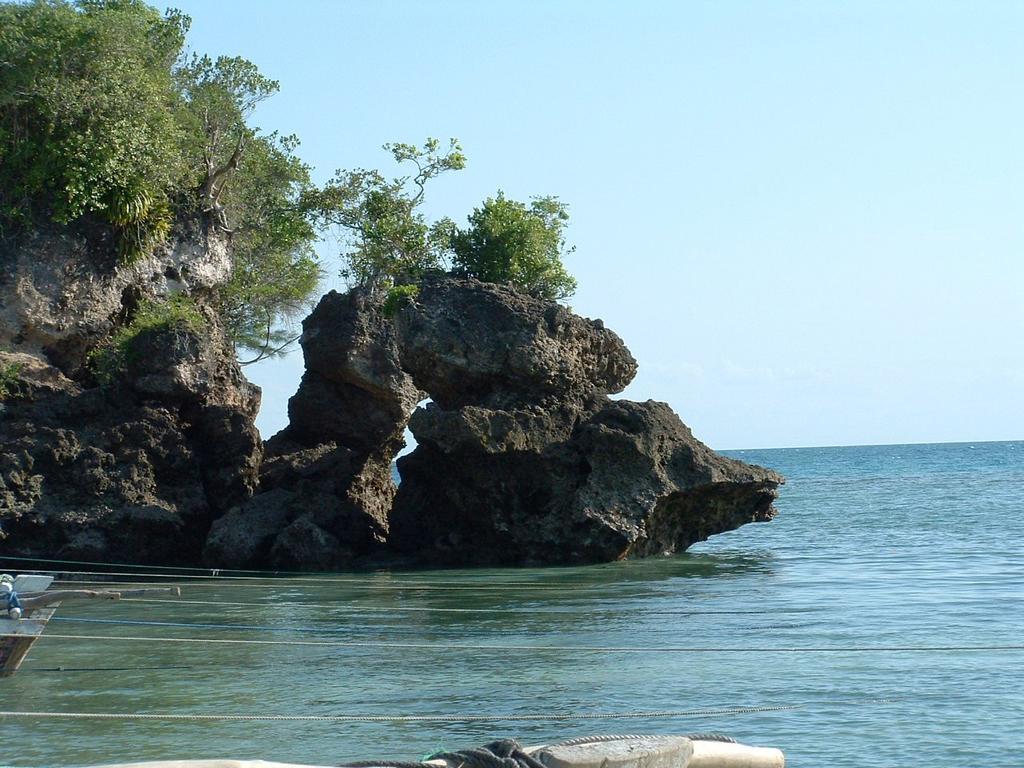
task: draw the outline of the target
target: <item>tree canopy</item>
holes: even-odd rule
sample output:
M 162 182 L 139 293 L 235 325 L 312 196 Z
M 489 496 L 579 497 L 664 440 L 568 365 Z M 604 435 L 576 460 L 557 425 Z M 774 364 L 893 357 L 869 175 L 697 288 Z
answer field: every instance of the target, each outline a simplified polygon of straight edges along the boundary
M 576 281 L 566 270 L 561 259 L 575 249 L 566 248 L 564 233 L 569 217 L 567 207 L 553 196 L 535 198 L 529 205 L 506 198 L 502 192 L 487 200 L 468 217 L 468 227 L 459 229 L 449 217 L 430 223 L 421 209 L 428 182 L 445 172 L 464 168 L 466 159 L 457 140 L 452 138 L 444 152 L 440 141 L 430 138 L 420 147 L 402 143 L 384 145 L 396 162 L 414 164 L 417 173 L 389 180 L 375 170 L 340 171 L 320 194 L 325 220 L 341 228 L 349 249 L 343 254 L 342 276 L 355 285 L 386 290 L 408 286 L 427 273 L 448 268 L 456 274 L 493 282 L 505 282 L 546 299 L 564 299 L 575 293 Z M 406 289 L 400 295 L 413 296 Z
M 421 148 L 405 142 L 383 145 L 397 163 L 414 165 L 416 173 L 388 180 L 379 171 L 362 169 L 339 171 L 320 194 L 320 207 L 324 221 L 340 228 L 347 249 L 343 254 L 342 276 L 356 285 L 385 288 L 414 281 L 429 271 L 443 268 L 447 257 L 452 224 L 447 218 L 430 224 L 421 210 L 427 182 L 448 171 L 465 167 L 465 157 L 457 140 L 452 138 L 443 152 L 439 140 L 429 137 Z
M 551 196 L 535 198 L 530 205 L 507 199 L 500 190 L 496 197 L 489 198 L 468 217 L 469 227 L 452 232 L 451 245 L 454 255 L 454 272 L 490 282 L 509 282 L 526 291 L 542 297 L 555 300 L 567 298 L 575 292 L 577 282 L 566 270 L 562 262 L 563 256 L 575 249 L 567 250 L 563 233 L 569 217 L 566 206 L 556 198 Z
M 180 118 L 182 105 L 177 97 L 172 68 L 183 46 L 189 20 L 176 12 L 164 16 L 136 0 L 81 0 L 77 3 L 37 0 L 28 4 L 6 3 L 0 6 L 0 225 L 7 231 L 43 215 L 65 224 L 94 213 L 119 230 L 127 249 L 142 247 L 151 237 L 165 235 L 170 223 L 170 198 L 187 184 L 186 136 Z

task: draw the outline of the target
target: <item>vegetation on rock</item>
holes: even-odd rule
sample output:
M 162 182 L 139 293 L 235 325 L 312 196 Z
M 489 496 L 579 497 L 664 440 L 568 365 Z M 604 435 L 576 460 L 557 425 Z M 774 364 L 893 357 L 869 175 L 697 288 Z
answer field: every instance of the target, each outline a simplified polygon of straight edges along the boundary
M 410 302 L 414 301 L 420 290 L 419 286 L 415 284 L 402 284 L 393 286 L 388 292 L 382 305 L 382 311 L 384 315 L 390 317 L 394 315 L 400 307 Z
M 184 42 L 187 20 L 178 13 L 162 16 L 144 4 L 127 0 L 85 0 L 77 3 L 36 1 L 29 3 L 7 3 L 0 6 L 0 157 L 0 221 L 5 231 L 32 223 L 41 215 L 66 224 L 92 214 L 116 228 L 125 251 L 132 252 L 170 226 L 170 200 L 187 185 L 188 168 L 185 135 L 178 115 L 183 106 L 175 96 L 173 65 Z
M 214 235 L 229 241 L 233 272 L 212 299 L 235 346 L 256 351 L 250 363 L 283 351 L 293 339 L 287 322 L 308 305 L 322 274 L 314 247 L 321 227 L 334 225 L 344 233 L 343 274 L 351 284 L 388 292 L 391 311 L 416 294 L 409 288 L 427 274 L 451 268 L 458 274 L 511 284 L 544 298 L 566 298 L 576 285 L 562 264 L 567 208 L 555 198 L 542 196 L 528 205 L 496 195 L 471 214 L 465 230 L 447 218 L 429 221 L 422 208 L 427 183 L 446 172 L 464 168 L 466 159 L 458 140 L 385 144 L 393 159 L 411 173 L 390 180 L 377 170 L 340 171 L 322 189 L 311 182 L 310 168 L 297 157 L 298 138 L 263 132 L 249 122 L 255 107 L 279 89 L 247 59 L 184 53 L 190 19 L 175 9 L 162 14 L 142 0 L 0 0 L 0 237 L 15 237 L 47 222 L 112 235 L 123 264 L 148 255 L 174 232 L 176 224 L 200 218 Z M 120 337 L 96 354 L 100 361 L 123 343 Z M 150 318 L 132 319 L 126 333 Z
M 469 216 L 469 228 L 454 231 L 451 238 L 455 274 L 475 277 L 485 282 L 510 283 L 539 297 L 556 300 L 567 298 L 575 292 L 577 282 L 566 270 L 562 262 L 563 256 L 575 249 L 566 250 L 563 232 L 569 216 L 565 205 L 552 196 L 535 198 L 530 205 L 507 199 L 500 190 L 496 197 L 488 199 Z
M 39 0 L 0 4 L 0 232 L 10 236 L 47 220 L 69 225 L 98 224 L 113 230 L 123 261 L 137 259 L 167 237 L 175 219 L 204 214 L 210 226 L 231 239 L 235 273 L 220 293 L 219 305 L 235 344 L 271 354 L 282 338 L 281 321 L 302 308 L 314 292 L 321 272 L 314 252 L 316 210 L 305 202 L 312 188 L 308 167 L 295 156 L 296 138 L 262 133 L 247 123 L 253 108 L 279 88 L 244 58 L 184 56 L 183 47 L 190 19 L 175 10 L 162 15 L 140 0 Z
M 21 371 L 23 367 L 20 363 L 10 363 L 6 364 L 0 364 L 0 402 L 14 396 L 19 388 L 19 382 L 18 375 Z
M 131 321 L 114 332 L 109 339 L 91 352 L 89 360 L 91 368 L 99 383 L 110 384 L 116 381 L 131 361 L 135 351 L 136 342 L 143 334 L 175 328 L 196 332 L 202 327 L 203 317 L 193 300 L 183 294 L 179 294 L 164 302 L 148 301 L 141 304 L 134 314 Z
M 414 283 L 425 275 L 451 267 L 454 273 L 488 282 L 508 283 L 542 298 L 563 299 L 573 295 L 577 283 L 563 266 L 562 258 L 575 249 L 566 249 L 564 232 L 569 216 L 566 205 L 551 196 L 535 198 L 530 205 L 506 198 L 501 191 L 468 216 L 469 226 L 460 230 L 449 217 L 430 223 L 421 209 L 427 182 L 445 172 L 465 168 L 466 158 L 457 139 L 450 139 L 446 150 L 436 138 L 429 138 L 422 147 L 401 143 L 384 145 L 396 162 L 414 164 L 416 173 L 388 180 L 376 170 L 339 171 L 319 196 L 323 220 L 340 228 L 349 248 L 343 255 L 342 277 L 360 287 L 389 290 Z
M 452 138 L 443 152 L 439 140 L 430 137 L 421 148 L 405 143 L 385 144 L 384 149 L 390 152 L 397 163 L 414 165 L 416 173 L 388 180 L 379 171 L 362 169 L 339 171 L 319 196 L 324 221 L 340 229 L 348 249 L 343 255 L 342 276 L 354 285 L 386 289 L 397 284 L 409 284 L 429 271 L 442 269 L 446 258 L 452 224 L 446 219 L 430 224 L 421 209 L 427 183 L 447 171 L 463 169 L 465 157 L 457 140 Z

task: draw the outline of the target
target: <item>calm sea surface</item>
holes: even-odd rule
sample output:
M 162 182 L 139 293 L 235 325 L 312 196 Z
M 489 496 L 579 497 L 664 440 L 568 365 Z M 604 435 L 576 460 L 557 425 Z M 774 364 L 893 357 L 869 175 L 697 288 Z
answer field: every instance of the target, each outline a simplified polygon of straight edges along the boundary
M 781 747 L 794 767 L 969 765 L 1018 768 L 1024 764 L 1024 442 L 747 451 L 731 452 L 736 457 L 775 468 L 787 476 L 775 522 L 744 527 L 672 558 L 583 568 L 354 574 L 272 581 L 185 579 L 181 601 L 65 604 L 18 676 L 0 681 L 0 710 L 91 713 L 330 715 L 452 715 L 451 722 L 0 719 L 0 765 L 62 766 L 166 757 L 237 757 L 330 764 L 364 758 L 417 758 L 428 752 L 473 746 L 503 735 L 533 744 L 584 734 L 723 732 L 749 743 Z M 582 713 L 690 713 L 614 719 L 580 720 Z M 459 721 L 465 716 L 523 716 L 521 720 Z M 110 620 L 217 625 L 204 627 L 114 623 Z M 143 640 L 70 639 L 55 635 L 129 637 Z M 268 643 L 205 643 L 216 638 Z M 166 642 L 171 638 L 198 638 L 205 642 Z M 564 713 L 564 721 L 532 718 Z

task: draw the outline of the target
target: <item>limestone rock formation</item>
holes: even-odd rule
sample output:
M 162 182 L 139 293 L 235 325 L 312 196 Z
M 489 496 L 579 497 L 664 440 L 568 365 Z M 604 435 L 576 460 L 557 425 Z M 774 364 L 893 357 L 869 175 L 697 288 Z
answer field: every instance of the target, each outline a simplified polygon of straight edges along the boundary
M 260 494 L 214 523 L 206 549 L 206 561 L 223 567 L 340 568 L 350 565 L 354 559 L 380 549 L 387 538 L 389 512 L 396 489 L 389 470 L 393 458 L 404 445 L 403 429 L 417 402 L 424 397 L 400 365 L 395 327 L 382 313 L 380 300 L 359 289 L 345 294 L 329 292 L 303 324 L 301 344 L 307 369 L 297 392 L 289 401 L 289 427 L 268 441 Z
M 665 403 L 610 400 L 632 380 L 637 366 L 621 339 L 598 322 L 579 317 L 560 305 L 521 294 L 509 287 L 447 277 L 423 280 L 418 295 L 388 318 L 379 300 L 359 291 L 327 294 L 305 324 L 302 342 L 308 370 L 290 406 L 291 425 L 270 443 L 262 487 L 274 495 L 279 523 L 251 547 L 248 563 L 309 559 L 325 563 L 333 546 L 357 556 L 386 540 L 388 548 L 424 561 L 463 564 L 593 562 L 682 551 L 695 542 L 749 522 L 770 520 L 780 475 L 717 455 L 697 440 Z M 402 444 L 401 433 L 407 422 L 417 441 L 416 451 L 398 461 L 402 482 L 392 505 L 391 477 L 382 470 Z M 212 539 L 230 528 L 245 529 L 245 513 L 217 521 Z M 264 501 L 257 495 L 248 515 L 268 517 Z M 352 545 L 360 514 L 370 535 Z M 288 475 L 289 496 L 276 493 Z M 432 403 L 415 408 L 428 395 Z
M 263 445 L 254 426 L 260 391 L 246 381 L 206 296 L 228 274 L 228 255 L 221 244 L 196 230 L 182 232 L 165 250 L 131 267 L 111 262 L 108 248 L 60 234 L 0 248 L 0 547 L 5 554 L 116 562 L 208 565 L 221 568 L 342 569 L 395 553 L 414 562 L 460 564 L 585 563 L 682 551 L 692 543 L 751 521 L 769 520 L 780 475 L 720 456 L 696 440 L 666 404 L 610 399 L 630 383 L 638 366 L 620 338 L 601 323 L 505 286 L 443 276 L 422 280 L 418 294 L 391 313 L 373 292 L 328 293 L 302 325 L 305 374 L 289 405 L 290 426 Z M 86 368 L 87 353 L 127 319 L 143 299 L 169 296 L 181 290 L 194 297 L 203 322 L 164 325 L 137 334 L 115 382 L 99 387 Z M 397 490 L 390 469 L 409 427 L 419 445 L 398 463 L 403 481 Z
M 464 406 L 506 403 L 544 404 L 582 397 L 593 391 L 612 393 L 621 391 L 635 376 L 637 364 L 619 337 L 599 322 L 579 317 L 564 306 L 520 293 L 510 287 L 452 278 L 435 278 L 424 281 L 414 302 L 408 303 L 396 316 L 400 362 L 419 388 L 426 391 L 435 403 L 448 410 Z
M 187 230 L 165 249 L 133 266 L 118 266 L 111 249 L 64 233 L 0 248 L 0 370 L 5 380 L 0 405 L 0 550 L 6 554 L 117 562 L 197 564 L 212 520 L 250 496 L 256 487 L 263 446 L 253 422 L 260 402 L 260 391 L 245 380 L 214 312 L 202 308 L 203 294 L 228 275 L 225 251 L 197 230 Z M 188 289 L 205 313 L 200 327 L 172 326 L 145 331 L 134 338 L 125 368 L 110 386 L 97 386 L 84 368 L 87 352 L 110 333 L 142 298 L 163 296 Z
M 640 403 L 594 397 L 577 412 L 567 411 L 547 421 L 529 420 L 533 430 L 527 441 L 508 440 L 507 425 L 526 414 L 465 409 L 455 413 L 418 412 L 411 425 L 420 447 L 399 461 L 402 483 L 392 516 L 392 543 L 397 549 L 416 551 L 429 559 L 453 563 L 585 563 L 679 552 L 710 535 L 771 518 L 775 490 L 782 478 L 770 471 L 723 457 L 699 443 L 666 404 L 652 401 Z M 461 422 L 462 429 L 452 429 L 451 422 Z
M 435 561 L 466 564 L 583 563 L 678 552 L 707 537 L 750 522 L 771 520 L 779 474 L 720 456 L 699 442 L 666 404 L 609 399 L 631 381 L 637 367 L 620 339 L 596 321 L 588 321 L 555 304 L 522 297 L 508 289 L 473 282 L 449 280 L 426 284 L 415 304 L 404 308 L 396 321 L 404 365 L 435 402 L 415 412 L 409 425 L 419 447 L 398 462 L 402 481 L 391 516 L 390 546 Z
M 120 263 L 110 233 L 98 233 L 91 237 L 62 228 L 37 231 L 32 237 L 0 241 L 0 349 L 37 355 L 70 376 L 80 372 L 87 352 L 112 331 L 134 304 L 145 298 L 165 297 L 175 293 L 201 294 L 226 281 L 230 273 L 230 257 L 225 240 L 212 236 L 197 223 L 180 222 L 168 242 L 144 258 L 127 265 Z

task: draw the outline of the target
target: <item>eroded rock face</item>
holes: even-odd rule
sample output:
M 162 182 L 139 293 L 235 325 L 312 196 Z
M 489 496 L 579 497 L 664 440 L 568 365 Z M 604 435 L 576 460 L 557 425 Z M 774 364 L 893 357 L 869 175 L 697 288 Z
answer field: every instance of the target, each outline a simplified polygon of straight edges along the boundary
M 719 456 L 695 439 L 666 404 L 594 398 L 578 413 L 568 409 L 540 421 L 525 414 L 494 411 L 486 418 L 475 408 L 424 417 L 418 412 L 410 424 L 420 446 L 398 462 L 402 481 L 391 518 L 391 543 L 397 549 L 445 563 L 504 564 L 589 563 L 680 552 L 711 535 L 751 522 L 770 520 L 775 513 L 771 505 L 782 480 L 776 473 Z M 517 422 L 517 415 L 534 427 L 525 441 L 504 438 L 506 424 Z M 452 429 L 451 423 L 461 421 L 461 429 Z
M 32 250 L 0 255 L 4 293 L 0 321 L 0 371 L 16 370 L 0 409 L 0 551 L 18 555 L 138 563 L 197 564 L 226 568 L 343 569 L 391 552 L 422 562 L 457 564 L 583 563 L 677 552 L 713 534 L 772 517 L 778 474 L 719 456 L 698 441 L 665 403 L 612 400 L 634 377 L 637 364 L 619 337 L 598 322 L 503 286 L 447 277 L 427 278 L 416 298 L 388 315 L 380 297 L 360 291 L 327 294 L 302 326 L 306 375 L 289 405 L 290 426 L 263 445 L 254 427 L 260 392 L 244 379 L 215 316 L 199 301 L 205 327 L 172 326 L 139 334 L 116 386 L 98 387 L 81 373 L 84 355 L 141 298 L 190 286 L 198 298 L 220 272 L 205 245 L 173 247 L 133 276 L 101 269 L 73 242 L 60 241 L 49 254 L 38 241 Z M 418 448 L 399 462 L 403 482 L 397 492 L 390 470 L 408 425 Z M 42 253 L 35 268 L 27 254 Z
M 468 405 L 545 404 L 587 395 L 592 392 L 619 393 L 635 376 L 637 364 L 619 337 L 598 321 L 579 317 L 561 305 L 522 294 L 510 287 L 452 278 L 433 278 L 423 282 L 418 298 L 396 314 L 401 366 L 412 374 L 413 381 L 441 407 L 448 410 Z
M 395 326 L 381 313 L 380 301 L 358 290 L 345 294 L 327 293 L 303 324 L 302 347 L 307 368 L 298 391 L 289 402 L 290 426 L 268 441 L 260 485 L 262 492 L 215 523 L 205 550 L 206 562 L 224 567 L 341 568 L 351 565 L 353 559 L 379 550 L 386 541 L 389 512 L 396 488 L 390 473 L 391 460 L 404 445 L 403 431 L 409 415 L 424 395 L 400 366 Z
M 202 306 L 203 293 L 226 276 L 226 254 L 210 248 L 204 234 L 198 241 L 180 240 L 130 268 L 111 266 L 108 253 L 60 234 L 48 239 L 39 237 L 0 254 L 2 293 L 0 312 L 0 369 L 9 378 L 0 407 L 0 552 L 27 556 L 137 563 L 198 564 L 211 521 L 252 495 L 256 487 L 263 446 L 254 424 L 261 392 L 245 380 L 215 314 Z M 156 297 L 185 288 L 194 292 L 205 318 L 201 329 L 178 325 L 141 333 L 133 340 L 126 367 L 111 386 L 97 386 L 82 369 L 87 351 L 125 317 L 125 295 Z
M 338 570 L 351 566 L 356 557 L 380 549 L 386 538 L 388 513 L 394 490 L 388 462 L 373 457 L 360 459 L 356 453 L 332 442 L 306 449 L 280 435 L 268 443 L 261 479 L 262 491 L 214 522 L 203 553 L 206 562 L 221 567 L 236 568 L 271 567 L 289 570 Z
M 130 389 L 82 388 L 52 368 L 45 372 L 51 385 L 44 391 L 34 390 L 28 375 L 20 395 L 3 403 L 0 415 L 0 549 L 8 554 L 122 562 L 165 563 L 196 563 L 212 519 L 227 507 L 252 493 L 262 445 L 249 415 L 202 398 L 189 405 L 172 405 L 136 396 Z M 0 367 L 12 358 L 0 352 Z
M 71 376 L 82 370 L 88 350 L 108 335 L 131 307 L 144 298 L 161 298 L 180 292 L 201 296 L 229 279 L 231 263 L 226 241 L 210 234 L 199 223 L 179 222 L 169 240 L 150 255 L 129 265 L 120 264 L 108 233 L 90 238 L 63 228 L 39 231 L 30 237 L 0 241 L 0 350 L 26 353 L 37 356 Z

